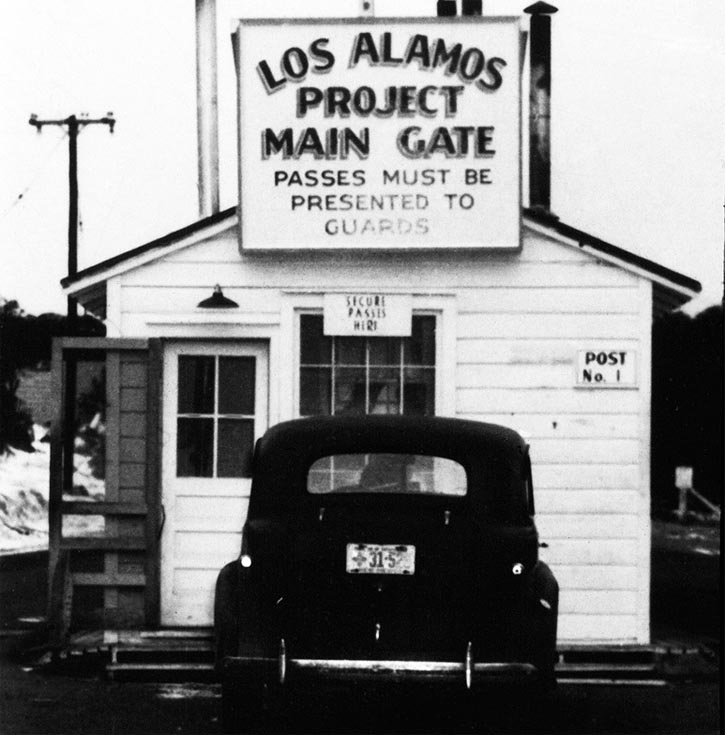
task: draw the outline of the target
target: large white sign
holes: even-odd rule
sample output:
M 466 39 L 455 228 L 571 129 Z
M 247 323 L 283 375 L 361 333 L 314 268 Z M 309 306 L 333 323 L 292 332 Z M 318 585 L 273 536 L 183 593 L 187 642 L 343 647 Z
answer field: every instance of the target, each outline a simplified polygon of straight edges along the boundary
M 242 20 L 235 38 L 239 85 L 240 238 L 243 249 L 456 248 L 518 248 L 520 244 L 520 67 L 521 37 L 518 18 L 470 17 L 446 21 L 438 19 L 385 19 L 317 21 Z
M 390 336 L 405 337 L 411 335 L 412 325 L 412 300 L 411 295 L 375 293 L 337 293 L 325 294 L 323 324 L 324 334 L 334 336 Z

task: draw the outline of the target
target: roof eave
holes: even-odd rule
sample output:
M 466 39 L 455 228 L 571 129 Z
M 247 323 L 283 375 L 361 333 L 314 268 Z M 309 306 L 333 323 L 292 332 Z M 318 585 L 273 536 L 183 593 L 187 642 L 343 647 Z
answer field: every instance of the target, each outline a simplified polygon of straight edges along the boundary
M 661 288 L 671 292 L 673 299 L 681 306 L 699 294 L 702 289 L 700 282 L 655 262 L 588 234 L 564 223 L 555 215 L 525 208 L 524 216 L 536 230 L 536 225 L 545 230 L 553 231 L 556 235 L 583 250 L 590 251 L 600 258 L 650 280 Z
M 236 206 L 221 211 L 147 243 L 95 264 L 61 280 L 61 284 L 65 293 L 75 296 L 119 273 L 126 271 L 162 256 L 170 247 L 183 248 L 203 237 L 209 237 L 233 225 L 237 210 Z
M 598 257 L 648 279 L 659 286 L 659 290 L 675 308 L 685 304 L 701 292 L 702 286 L 698 281 L 563 223 L 555 215 L 525 208 L 524 215 L 528 226 L 545 234 L 554 234 L 558 240 L 592 253 Z M 231 207 L 138 247 L 93 265 L 75 274 L 60 280 L 66 294 L 81 297 L 86 293 L 96 303 L 109 278 L 157 259 L 170 252 L 179 249 L 216 234 L 233 225 L 236 218 L 237 208 Z

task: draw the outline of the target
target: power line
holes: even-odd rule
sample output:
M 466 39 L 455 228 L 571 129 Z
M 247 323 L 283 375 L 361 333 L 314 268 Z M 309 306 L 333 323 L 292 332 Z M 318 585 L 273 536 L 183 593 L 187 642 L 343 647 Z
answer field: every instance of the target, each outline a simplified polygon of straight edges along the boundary
M 21 191 L 11 202 L 9 206 L 3 211 L 2 218 L 4 218 L 24 199 L 26 195 L 36 182 L 39 177 L 60 146 L 67 136 L 67 132 L 65 132 L 58 140 L 56 144 L 48 154 L 45 159 L 41 162 L 32 175 L 27 185 Z

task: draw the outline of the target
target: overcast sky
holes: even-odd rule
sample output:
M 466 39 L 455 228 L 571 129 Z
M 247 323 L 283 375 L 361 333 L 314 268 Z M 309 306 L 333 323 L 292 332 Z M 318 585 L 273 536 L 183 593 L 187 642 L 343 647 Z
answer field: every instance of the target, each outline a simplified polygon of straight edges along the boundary
M 39 134 L 27 124 L 30 112 L 49 119 L 84 113 L 97 118 L 112 110 L 118 122 L 113 136 L 104 125 L 88 126 L 78 138 L 81 224 L 79 266 L 86 267 L 196 221 L 197 209 L 194 0 L 25 0 L 6 4 L 0 31 L 0 297 L 17 299 L 26 312 L 63 311 L 66 305 L 58 282 L 67 271 L 67 138 L 62 127 L 47 127 Z M 566 223 L 703 282 L 699 307 L 718 302 L 722 294 L 723 250 L 723 161 L 725 4 L 720 0 L 598 0 L 560 0 L 553 21 L 552 147 L 552 210 Z M 234 17 L 355 16 L 361 0 L 218 0 L 221 191 L 222 207 L 237 204 L 235 82 L 229 30 Z M 433 16 L 436 0 L 374 0 L 377 16 Z M 527 4 L 501 0 L 483 0 L 486 14 L 517 15 Z

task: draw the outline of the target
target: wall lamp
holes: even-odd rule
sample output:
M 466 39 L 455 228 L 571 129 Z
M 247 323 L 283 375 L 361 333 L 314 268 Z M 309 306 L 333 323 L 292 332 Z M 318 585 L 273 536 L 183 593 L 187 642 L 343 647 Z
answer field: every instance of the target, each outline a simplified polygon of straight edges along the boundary
M 211 296 L 199 302 L 196 308 L 211 309 L 221 309 L 238 308 L 239 304 L 231 299 L 225 297 L 219 284 L 216 285 Z

